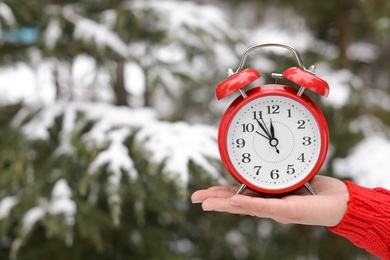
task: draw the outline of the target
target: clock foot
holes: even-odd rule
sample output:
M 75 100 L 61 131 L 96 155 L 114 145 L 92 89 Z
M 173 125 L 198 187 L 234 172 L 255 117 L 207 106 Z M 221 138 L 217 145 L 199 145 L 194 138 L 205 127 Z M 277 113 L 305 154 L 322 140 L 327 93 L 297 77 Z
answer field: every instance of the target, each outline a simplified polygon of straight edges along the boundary
M 247 187 L 245 184 L 242 184 L 236 193 L 236 195 L 239 195 L 243 193 Z
M 312 195 L 317 195 L 316 191 L 314 189 L 310 184 L 309 182 L 305 183 L 304 185 L 308 192 Z

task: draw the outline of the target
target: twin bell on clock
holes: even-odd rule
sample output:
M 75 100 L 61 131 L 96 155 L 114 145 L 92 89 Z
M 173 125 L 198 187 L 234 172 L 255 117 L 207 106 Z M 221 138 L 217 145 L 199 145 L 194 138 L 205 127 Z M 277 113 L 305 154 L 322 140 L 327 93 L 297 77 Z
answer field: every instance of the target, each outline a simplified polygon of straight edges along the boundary
M 327 82 L 314 75 L 315 66 L 306 69 L 302 64 L 301 59 L 295 48 L 289 45 L 276 43 L 269 43 L 250 46 L 244 53 L 237 71 L 228 68 L 228 78 L 216 87 L 216 96 L 218 100 L 236 92 L 241 93 L 230 105 L 225 112 L 220 123 L 218 137 L 218 143 L 222 162 L 228 171 L 241 186 L 237 193 L 241 195 L 247 187 L 258 192 L 269 194 L 280 194 L 289 192 L 304 186 L 313 195 L 317 194 L 309 181 L 318 173 L 327 155 L 329 140 L 328 127 L 324 116 L 317 104 L 302 92 L 307 89 L 322 96 L 328 96 L 329 88 Z M 243 69 L 247 54 L 257 49 L 266 47 L 277 47 L 289 50 L 295 55 L 298 66 L 286 69 L 282 74 L 273 73 L 272 77 L 286 79 L 300 86 L 299 88 L 278 84 L 270 84 L 254 87 L 245 92 L 243 88 L 261 76 L 256 70 L 249 68 Z

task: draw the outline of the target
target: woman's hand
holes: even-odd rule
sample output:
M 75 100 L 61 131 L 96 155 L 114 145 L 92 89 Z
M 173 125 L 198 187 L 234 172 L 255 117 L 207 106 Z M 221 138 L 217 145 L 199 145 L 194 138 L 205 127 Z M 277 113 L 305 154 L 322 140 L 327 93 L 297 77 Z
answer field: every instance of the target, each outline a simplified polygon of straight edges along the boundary
M 347 204 L 349 197 L 347 186 L 341 181 L 334 178 L 322 176 L 315 176 L 310 182 L 311 186 L 316 190 L 317 195 L 310 195 L 304 187 L 301 188 L 285 196 L 278 198 L 269 196 L 265 196 L 248 189 L 244 193 L 244 195 L 235 195 L 239 187 L 221 186 L 215 186 L 205 190 L 199 190 L 193 193 L 192 198 L 192 203 L 202 203 L 203 210 L 208 211 L 226 212 L 236 214 L 244 214 L 264 218 L 269 218 L 281 223 L 290 223 L 312 225 L 317 225 L 330 227 L 335 226 L 341 221 L 347 209 Z

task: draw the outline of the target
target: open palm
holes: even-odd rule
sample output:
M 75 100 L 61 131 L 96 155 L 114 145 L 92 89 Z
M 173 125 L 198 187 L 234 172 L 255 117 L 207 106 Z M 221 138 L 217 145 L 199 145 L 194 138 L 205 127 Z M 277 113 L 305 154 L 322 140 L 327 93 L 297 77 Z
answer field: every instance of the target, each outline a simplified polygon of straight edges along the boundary
M 311 186 L 316 190 L 317 195 L 310 195 L 303 187 L 285 196 L 267 196 L 250 190 L 246 190 L 243 195 L 235 195 L 239 187 L 225 186 L 214 186 L 205 190 L 199 190 L 193 193 L 191 198 L 193 203 L 202 203 L 203 210 L 208 211 L 227 212 L 235 214 L 243 214 L 255 216 L 262 218 L 269 218 L 281 223 L 290 223 L 325 226 L 331 227 L 337 225 L 343 217 L 347 209 L 347 204 L 349 197 L 347 186 L 341 181 L 334 178 L 323 176 L 315 176 L 310 182 Z

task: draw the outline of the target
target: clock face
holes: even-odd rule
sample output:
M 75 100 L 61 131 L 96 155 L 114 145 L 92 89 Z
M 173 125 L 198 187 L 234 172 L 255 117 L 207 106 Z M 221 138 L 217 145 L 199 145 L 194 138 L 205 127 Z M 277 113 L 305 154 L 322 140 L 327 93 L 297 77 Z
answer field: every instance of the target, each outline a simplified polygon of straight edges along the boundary
M 237 110 L 229 120 L 226 132 L 226 150 L 232 175 L 251 187 L 261 191 L 288 191 L 308 181 L 309 175 L 314 175 L 313 168 L 319 168 L 324 158 L 322 146 L 324 141 L 319 124 L 313 113 L 313 109 L 294 98 L 282 95 L 267 95 L 252 99 Z

